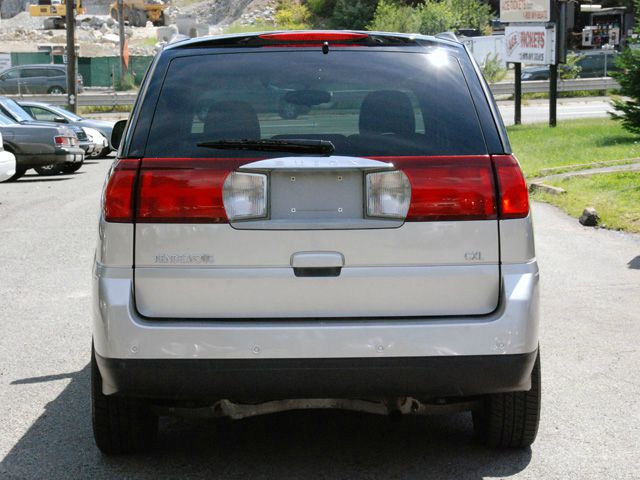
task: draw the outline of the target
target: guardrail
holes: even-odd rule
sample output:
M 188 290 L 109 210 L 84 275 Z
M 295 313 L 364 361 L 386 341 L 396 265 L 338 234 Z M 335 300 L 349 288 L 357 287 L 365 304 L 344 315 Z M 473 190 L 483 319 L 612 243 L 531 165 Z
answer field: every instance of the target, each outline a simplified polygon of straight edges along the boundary
M 85 92 L 77 95 L 77 106 L 103 106 L 107 107 L 111 106 L 132 105 L 137 97 L 137 92 Z M 67 96 L 64 94 L 51 94 L 29 95 L 7 95 L 15 100 L 26 100 L 47 103 L 53 105 L 58 105 L 63 106 L 67 104 Z
M 106 92 L 85 92 L 78 95 L 78 106 L 108 106 L 132 105 L 137 97 L 137 92 Z M 597 90 L 607 90 L 621 88 L 614 78 L 607 77 L 597 78 L 558 80 L 558 91 Z M 9 97 L 18 100 L 22 99 L 47 103 L 54 105 L 66 105 L 67 101 L 66 95 L 46 95 L 14 95 Z M 549 91 L 549 80 L 545 81 L 522 81 L 522 93 L 545 93 Z M 491 83 L 490 88 L 494 95 L 513 95 L 515 86 L 512 82 Z
M 586 91 L 617 89 L 621 87 L 616 80 L 610 77 L 602 77 L 600 78 L 584 78 L 568 80 L 558 80 L 558 91 L 562 92 L 568 91 L 588 90 Z M 522 81 L 522 93 L 549 93 L 549 80 L 544 81 Z M 493 95 L 514 95 L 515 84 L 513 82 L 502 82 L 489 85 Z

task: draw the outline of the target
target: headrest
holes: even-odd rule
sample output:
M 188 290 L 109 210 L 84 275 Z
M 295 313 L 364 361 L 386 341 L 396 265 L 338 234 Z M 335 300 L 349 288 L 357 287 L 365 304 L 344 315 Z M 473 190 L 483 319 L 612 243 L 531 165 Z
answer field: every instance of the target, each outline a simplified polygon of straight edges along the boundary
M 204 133 L 208 141 L 228 139 L 260 139 L 261 132 L 258 117 L 253 107 L 249 104 L 245 102 L 235 101 L 223 101 L 214 103 L 209 108 L 204 124 Z
M 415 121 L 414 110 L 409 97 L 405 92 L 390 90 L 382 90 L 369 93 L 365 98 L 361 106 L 359 121 L 359 128 L 360 134 L 392 134 L 409 135 L 415 133 Z

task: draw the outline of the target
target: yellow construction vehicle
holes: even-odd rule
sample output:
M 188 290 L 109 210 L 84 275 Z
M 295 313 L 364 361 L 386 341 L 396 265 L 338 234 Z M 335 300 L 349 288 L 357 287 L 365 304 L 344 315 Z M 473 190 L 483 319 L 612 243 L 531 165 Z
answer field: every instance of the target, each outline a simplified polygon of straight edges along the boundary
M 129 22 L 129 25 L 141 27 L 145 26 L 147 21 L 151 21 L 154 26 L 165 26 L 165 20 L 164 9 L 168 6 L 160 0 L 123 0 L 123 14 L 124 20 Z M 118 6 L 116 1 L 110 5 L 110 14 L 113 19 L 118 20 Z
M 49 17 L 44 20 L 44 29 L 58 29 L 65 28 L 67 9 L 67 5 L 66 0 L 38 0 L 36 4 L 29 5 L 28 10 L 30 16 L 37 17 Z M 82 5 L 82 0 L 75 0 L 76 8 L 76 15 L 84 14 L 85 10 Z

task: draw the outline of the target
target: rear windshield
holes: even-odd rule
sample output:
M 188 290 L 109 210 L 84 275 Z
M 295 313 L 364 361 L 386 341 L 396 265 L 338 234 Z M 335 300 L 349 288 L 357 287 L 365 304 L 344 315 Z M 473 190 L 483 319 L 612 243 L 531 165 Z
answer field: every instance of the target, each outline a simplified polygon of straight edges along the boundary
M 364 156 L 389 155 L 458 155 L 487 153 L 478 118 L 458 60 L 443 50 L 412 52 L 334 50 L 325 55 L 319 50 L 279 51 L 203 55 L 177 58 L 170 63 L 156 108 L 145 153 L 146 157 L 193 157 L 272 156 L 276 154 L 219 150 L 198 146 L 198 143 L 224 140 L 293 139 L 329 140 L 335 145 L 335 155 Z

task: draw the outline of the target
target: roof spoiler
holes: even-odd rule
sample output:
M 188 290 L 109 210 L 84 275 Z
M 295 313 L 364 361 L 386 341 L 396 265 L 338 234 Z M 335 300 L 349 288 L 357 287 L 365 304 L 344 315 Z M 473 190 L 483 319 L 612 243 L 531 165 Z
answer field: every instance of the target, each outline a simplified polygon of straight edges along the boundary
M 460 43 L 456 36 L 453 32 L 449 31 L 445 32 L 442 32 L 435 35 L 436 38 L 441 39 L 452 41 L 458 43 Z

